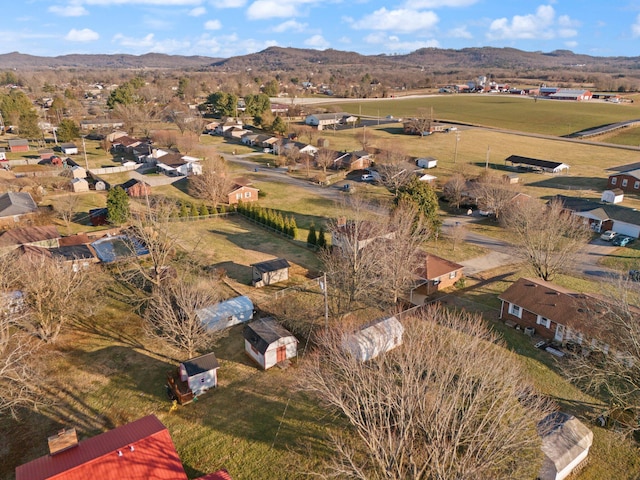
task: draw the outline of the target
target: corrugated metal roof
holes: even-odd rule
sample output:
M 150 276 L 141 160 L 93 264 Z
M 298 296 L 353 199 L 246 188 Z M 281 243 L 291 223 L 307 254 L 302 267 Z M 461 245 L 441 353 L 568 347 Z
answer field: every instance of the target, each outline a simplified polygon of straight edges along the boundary
M 128 424 L 80 442 L 77 446 L 55 455 L 44 456 L 16 468 L 16 480 L 43 480 L 47 479 L 66 480 L 185 480 L 188 479 L 167 429 L 153 414 Z

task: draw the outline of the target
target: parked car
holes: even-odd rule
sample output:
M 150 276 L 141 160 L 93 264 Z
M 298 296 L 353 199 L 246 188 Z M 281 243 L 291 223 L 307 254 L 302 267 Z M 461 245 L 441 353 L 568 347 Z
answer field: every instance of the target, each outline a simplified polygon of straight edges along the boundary
M 618 235 L 613 239 L 612 244 L 616 246 L 625 246 L 629 244 L 633 241 L 633 238 L 628 236 L 622 235 Z
M 600 238 L 603 240 L 608 241 L 612 241 L 617 235 L 617 233 L 611 230 L 608 230 L 601 234 Z
M 628 274 L 628 278 L 631 280 L 636 281 L 640 281 L 640 270 L 629 270 Z
M 361 180 L 364 181 L 372 181 L 374 180 L 374 176 L 371 174 L 364 174 L 361 176 Z

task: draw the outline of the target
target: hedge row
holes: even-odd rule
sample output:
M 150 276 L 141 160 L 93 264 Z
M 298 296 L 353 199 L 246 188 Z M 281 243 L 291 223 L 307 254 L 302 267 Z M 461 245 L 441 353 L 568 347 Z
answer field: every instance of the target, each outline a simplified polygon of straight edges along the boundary
M 286 235 L 294 239 L 296 238 L 298 229 L 294 216 L 283 216 L 282 213 L 276 210 L 264 208 L 254 203 L 246 203 L 240 202 L 237 206 L 237 212 L 257 222 Z

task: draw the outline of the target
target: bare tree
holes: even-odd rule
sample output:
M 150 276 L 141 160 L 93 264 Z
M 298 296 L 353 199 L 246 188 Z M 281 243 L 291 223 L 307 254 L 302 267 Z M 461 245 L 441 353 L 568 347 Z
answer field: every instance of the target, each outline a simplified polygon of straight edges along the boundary
M 443 190 L 444 197 L 452 207 L 459 208 L 464 198 L 463 194 L 466 188 L 466 179 L 461 173 L 454 173 L 444 185 Z
M 515 254 L 521 257 L 526 261 L 537 277 L 546 280 L 551 280 L 555 275 L 567 271 L 582 248 L 588 241 L 591 235 L 591 231 L 583 219 L 564 209 L 561 200 L 553 199 L 546 205 L 538 200 L 530 199 L 522 202 L 514 202 L 509 210 L 505 211 L 502 219 L 505 225 L 515 235 Z
M 518 191 L 517 187 L 509 183 L 500 175 L 487 171 L 485 174 L 481 175 L 475 185 L 475 192 L 479 199 L 479 207 L 483 210 L 490 212 L 498 219 L 501 217 L 504 211 L 512 206 L 512 202 Z
M 365 127 L 361 128 L 354 135 L 356 140 L 360 145 L 363 150 L 367 150 L 368 147 L 372 145 L 372 144 L 377 138 L 375 134 L 371 131 L 367 131 Z
M 198 311 L 216 303 L 219 299 L 214 282 L 206 279 L 197 279 L 183 276 L 171 280 L 162 285 L 155 287 L 145 311 L 145 318 L 147 322 L 147 333 L 151 336 L 162 340 L 172 347 L 186 352 L 189 357 L 193 357 L 197 352 L 205 349 L 220 336 L 220 332 L 211 332 L 204 327 Z
M 589 332 L 592 339 L 589 343 L 585 342 L 580 352 L 570 356 L 562 365 L 565 374 L 580 387 L 606 402 L 608 409 L 602 418 L 611 420 L 628 435 L 640 431 L 640 322 L 640 283 L 621 277 L 602 282 L 599 297 L 584 296 L 585 320 L 590 323 L 582 328 Z
M 467 228 L 464 224 L 460 222 L 456 222 L 450 229 L 448 235 L 452 242 L 452 251 L 455 251 L 456 247 L 466 239 L 467 233 Z
M 223 157 L 215 155 L 204 162 L 202 175 L 193 176 L 189 177 L 189 193 L 195 197 L 203 200 L 211 206 L 216 207 L 220 202 L 225 202 L 227 194 L 232 186 L 232 182 L 229 176 L 226 162 Z
M 49 257 L 45 255 L 29 254 L 19 258 L 16 263 L 23 272 L 38 272 L 33 275 L 24 275 L 19 278 L 17 284 L 18 289 L 22 292 L 25 311 L 20 322 L 21 327 L 33 335 L 47 343 L 55 342 L 63 328 L 72 320 L 81 316 L 89 305 L 89 292 L 85 288 L 88 277 L 88 269 L 82 268 L 75 268 L 63 260 Z
M 331 475 L 342 478 L 376 479 L 496 479 L 535 478 L 543 459 L 536 425 L 549 411 L 548 403 L 537 396 L 513 357 L 477 315 L 431 307 L 418 316 L 403 319 L 405 330 L 402 346 L 366 362 L 360 362 L 342 346 L 346 339 L 344 331 L 330 331 L 319 336 L 319 348 L 306 362 L 300 382 L 303 389 L 317 396 L 325 406 L 345 418 L 351 428 L 338 430 L 330 436 L 326 446 L 335 452 L 328 466 Z
M 320 148 L 315 155 L 315 161 L 317 166 L 323 169 L 323 173 L 327 174 L 326 173 L 327 167 L 332 167 L 335 159 L 335 151 L 325 148 Z
M 55 211 L 57 215 L 65 224 L 68 234 L 69 232 L 70 224 L 73 218 L 76 213 L 77 208 L 79 204 L 79 197 L 73 194 L 69 194 L 60 198 L 55 204 Z
M 405 124 L 405 131 L 408 131 L 410 133 L 417 134 L 423 137 L 430 133 L 431 126 L 433 122 L 433 113 L 432 109 L 418 108 L 415 117 L 409 119 Z
M 395 147 L 382 150 L 376 157 L 377 170 L 380 175 L 380 179 L 383 185 L 393 192 L 396 197 L 400 189 L 408 184 L 414 176 L 413 167 L 408 161 L 408 157 L 402 149 Z

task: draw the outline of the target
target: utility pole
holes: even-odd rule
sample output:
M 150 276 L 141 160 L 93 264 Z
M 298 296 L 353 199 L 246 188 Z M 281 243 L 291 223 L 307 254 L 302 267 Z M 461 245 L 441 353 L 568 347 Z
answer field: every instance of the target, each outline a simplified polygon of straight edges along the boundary
M 85 137 L 83 136 L 82 135 L 83 149 L 84 157 L 86 169 L 87 173 L 89 170 L 86 149 Z
M 459 132 L 456 132 L 456 136 L 454 154 L 454 164 L 457 162 L 458 146 L 459 141 L 460 137 Z
M 324 293 L 324 298 L 325 318 L 325 330 L 328 331 L 328 297 L 327 278 L 326 271 L 323 275 L 322 285 L 322 289 Z
M 488 146 L 487 149 L 486 159 L 485 166 L 485 170 L 487 170 L 488 169 L 490 153 L 490 146 Z

